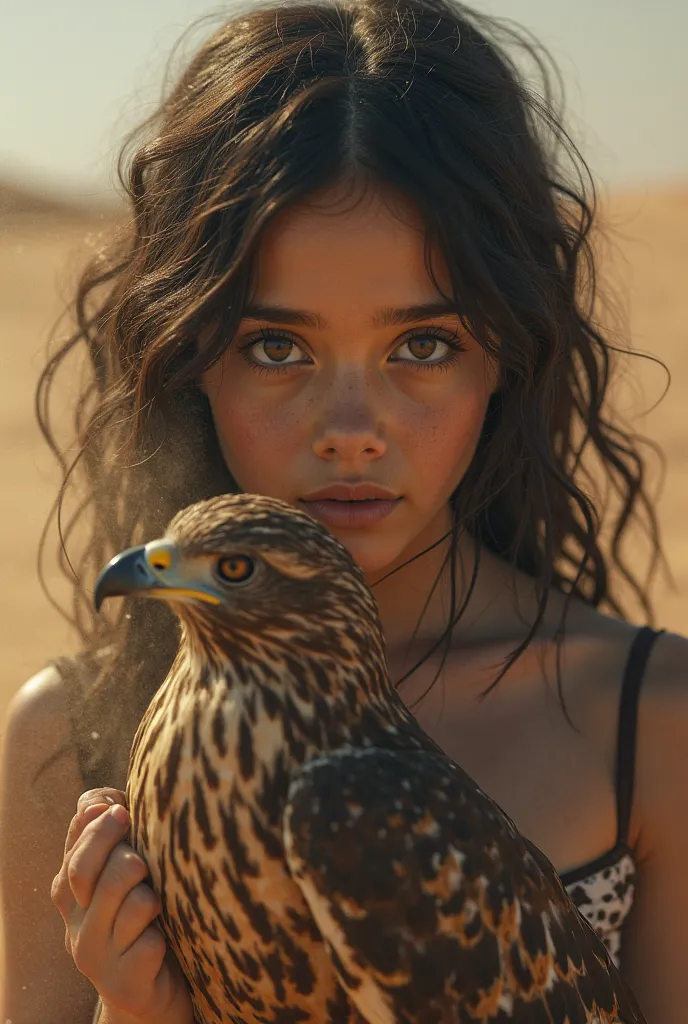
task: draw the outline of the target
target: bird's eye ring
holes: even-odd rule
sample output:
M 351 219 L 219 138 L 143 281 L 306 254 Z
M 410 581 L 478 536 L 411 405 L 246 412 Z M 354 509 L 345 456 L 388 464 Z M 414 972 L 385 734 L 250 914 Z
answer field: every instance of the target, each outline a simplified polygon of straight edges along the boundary
M 253 560 L 247 556 L 240 555 L 219 558 L 217 565 L 217 574 L 222 580 L 233 583 L 245 582 L 253 575 L 255 568 Z

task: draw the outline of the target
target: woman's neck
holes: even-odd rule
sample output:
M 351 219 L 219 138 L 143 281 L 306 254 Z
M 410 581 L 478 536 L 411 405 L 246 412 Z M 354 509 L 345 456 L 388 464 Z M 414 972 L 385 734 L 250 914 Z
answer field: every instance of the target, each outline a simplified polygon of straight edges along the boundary
M 426 650 L 443 635 L 449 620 L 451 600 L 451 578 L 449 562 L 450 536 L 409 564 L 404 564 L 450 531 L 451 521 L 448 510 L 434 522 L 397 561 L 368 580 L 377 601 L 388 652 L 403 655 L 406 648 Z M 521 572 L 514 572 L 511 566 L 482 547 L 477 575 L 471 595 L 453 633 L 453 646 L 518 642 L 526 636 L 537 614 L 536 582 Z M 475 567 L 474 541 L 467 533 L 459 533 L 454 570 L 457 612 L 468 592 Z M 559 605 L 560 595 L 556 595 L 553 604 Z

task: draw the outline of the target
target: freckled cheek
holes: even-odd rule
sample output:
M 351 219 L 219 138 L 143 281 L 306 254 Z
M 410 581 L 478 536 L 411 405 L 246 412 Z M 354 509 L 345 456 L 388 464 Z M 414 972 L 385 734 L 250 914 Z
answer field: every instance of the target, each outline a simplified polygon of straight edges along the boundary
M 304 417 L 297 411 L 273 402 L 257 402 L 225 394 L 221 403 L 214 406 L 214 417 L 224 457 L 231 472 L 244 489 L 280 497 L 280 477 L 288 471 L 297 455 L 302 452 L 307 441 Z
M 401 443 L 409 461 L 413 464 L 415 480 L 425 480 L 429 489 L 444 489 L 448 485 L 452 491 L 466 470 L 473 456 L 480 435 L 488 400 L 482 396 L 472 393 L 464 396 L 454 396 L 451 401 L 441 404 L 420 405 L 410 414 L 404 417 Z

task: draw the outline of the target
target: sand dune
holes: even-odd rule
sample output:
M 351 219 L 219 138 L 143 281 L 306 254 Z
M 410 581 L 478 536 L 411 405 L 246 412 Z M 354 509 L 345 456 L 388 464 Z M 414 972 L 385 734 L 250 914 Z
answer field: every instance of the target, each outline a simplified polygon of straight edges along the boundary
M 36 552 L 39 535 L 59 482 L 56 466 L 40 436 L 33 412 L 33 391 L 43 361 L 48 333 L 66 298 L 70 298 L 79 267 L 101 234 L 106 237 L 112 222 L 107 215 L 70 209 L 6 191 L 0 200 L 0 278 L 0 341 L 2 356 L 0 431 L 4 493 L 0 554 L 6 586 L 0 592 L 3 662 L 0 672 L 0 721 L 12 692 L 52 656 L 75 649 L 70 629 L 44 598 L 36 574 Z M 688 387 L 688 252 L 684 244 L 688 229 L 688 184 L 685 189 L 663 190 L 614 197 L 605 209 L 606 220 L 613 225 L 615 250 L 605 253 L 604 271 L 627 306 L 634 348 L 662 358 L 674 378 L 667 397 L 644 418 L 638 412 L 657 403 L 666 383 L 663 372 L 652 363 L 633 360 L 630 365 L 636 384 L 622 387 L 618 398 L 633 426 L 659 442 L 668 457 L 668 470 L 660 510 L 667 552 L 679 589 L 674 594 L 662 584 L 656 591 L 659 624 L 685 633 L 688 590 L 688 534 L 685 523 L 688 494 L 688 430 L 685 410 Z M 56 594 L 68 595 L 52 560 L 47 565 L 47 581 Z M 62 394 L 72 393 L 75 383 L 62 379 Z M 55 549 L 56 535 L 52 532 L 49 553 Z

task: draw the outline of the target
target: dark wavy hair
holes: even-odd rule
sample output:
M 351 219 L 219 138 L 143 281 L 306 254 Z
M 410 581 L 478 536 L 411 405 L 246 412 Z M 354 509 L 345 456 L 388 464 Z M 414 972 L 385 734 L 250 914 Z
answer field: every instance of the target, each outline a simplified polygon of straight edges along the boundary
M 74 585 L 73 619 L 89 666 L 79 714 L 85 733 L 98 721 L 99 742 L 91 745 L 89 767 L 94 785 L 122 782 L 130 740 L 143 711 L 171 665 L 178 638 L 176 619 L 161 602 L 121 602 L 112 618 L 94 614 L 91 595 L 96 573 L 115 552 L 160 534 L 179 508 L 210 495 L 238 489 L 221 458 L 207 401 L 194 381 L 230 344 L 248 297 L 263 227 L 284 207 L 338 182 L 396 189 L 419 208 L 426 226 L 426 262 L 432 245 L 443 253 L 465 326 L 501 366 L 502 385 L 491 399 L 475 457 L 453 496 L 452 558 L 459 526 L 475 538 L 477 562 L 469 590 L 460 609 L 453 593 L 450 621 L 438 644 L 448 653 L 452 629 L 473 590 L 481 544 L 538 581 L 539 612 L 526 639 L 512 654 L 490 689 L 528 645 L 542 621 L 551 587 L 626 618 L 609 570 L 628 584 L 650 619 L 652 612 L 645 588 L 624 559 L 621 542 L 633 518 L 642 521 L 651 543 L 650 578 L 663 555 L 637 437 L 613 423 L 606 404 L 613 348 L 595 321 L 596 278 L 590 235 L 596 210 L 595 188 L 588 167 L 559 120 L 552 85 L 561 81 L 546 52 L 523 29 L 480 15 L 455 0 L 311 0 L 245 7 L 208 36 L 165 92 L 158 110 L 126 140 L 117 168 L 131 213 L 106 250 L 95 257 L 80 278 L 74 309 L 78 329 L 47 362 L 37 389 L 37 412 L 44 435 L 61 461 L 65 477 L 53 512 L 60 527 L 61 561 Z M 50 421 L 48 398 L 56 372 L 76 346 L 87 354 L 88 374 L 74 411 L 78 454 L 68 463 Z M 592 497 L 593 481 L 602 479 L 617 498 L 613 513 Z M 78 525 L 83 547 L 74 571 L 65 544 Z M 530 58 L 542 84 L 536 92 L 516 60 Z M 81 478 L 80 498 L 67 519 L 62 504 Z M 196 345 L 201 331 L 211 331 L 208 347 Z M 607 554 L 603 527 L 611 514 Z

